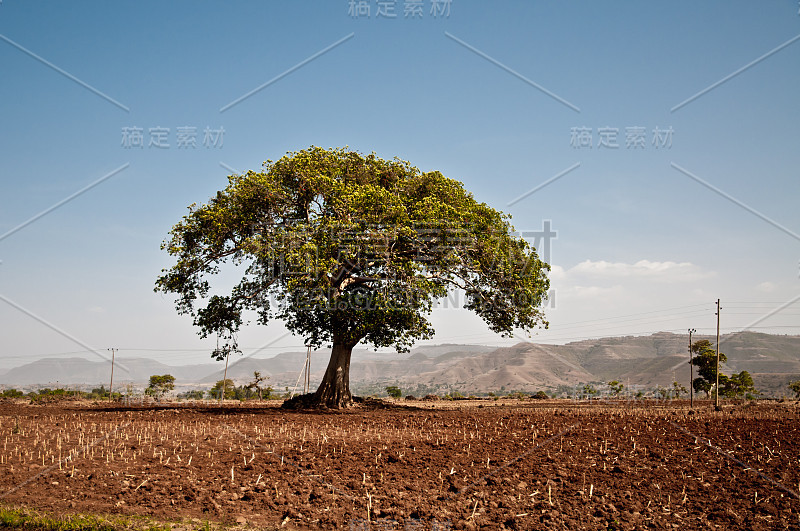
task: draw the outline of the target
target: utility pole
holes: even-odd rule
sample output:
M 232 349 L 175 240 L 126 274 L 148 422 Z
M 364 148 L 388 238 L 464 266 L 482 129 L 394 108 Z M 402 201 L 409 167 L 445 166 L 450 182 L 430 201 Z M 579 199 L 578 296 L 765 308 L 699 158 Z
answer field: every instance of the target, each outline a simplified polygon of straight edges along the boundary
M 715 410 L 719 411 L 721 409 L 719 403 L 719 368 L 720 356 L 719 352 L 720 318 L 720 299 L 718 299 L 716 303 L 717 305 L 717 310 L 716 314 L 717 318 L 716 339 L 716 372 L 715 395 Z
M 311 348 L 312 347 L 308 346 L 307 351 L 307 357 L 305 367 L 306 371 L 304 381 L 304 394 L 308 393 L 310 389 L 310 358 Z
M 226 352 L 226 363 L 224 372 L 223 383 L 222 389 L 219 402 L 221 406 L 226 390 L 227 376 L 228 360 L 229 356 L 229 352 L 230 351 Z
M 109 400 L 112 400 L 113 380 L 114 362 L 115 358 L 115 354 L 116 348 L 110 348 L 106 350 L 108 350 L 112 352 L 112 356 L 111 373 L 109 391 Z
M 693 407 L 693 380 L 692 347 L 692 336 L 696 331 L 696 329 L 688 329 L 689 337 L 689 352 L 690 362 L 689 360 L 690 368 L 690 388 L 689 386 L 690 394 L 690 409 L 694 408 Z

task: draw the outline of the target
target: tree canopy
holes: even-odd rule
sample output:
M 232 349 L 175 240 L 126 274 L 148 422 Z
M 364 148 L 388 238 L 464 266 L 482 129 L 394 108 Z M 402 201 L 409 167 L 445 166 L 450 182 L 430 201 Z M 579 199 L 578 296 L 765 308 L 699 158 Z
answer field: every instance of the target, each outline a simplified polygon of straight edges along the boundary
M 349 361 L 352 348 L 360 342 L 407 351 L 416 340 L 433 337 L 433 330 L 428 318 L 434 302 L 456 288 L 465 293 L 464 307 L 478 314 L 493 331 L 510 336 L 516 328 L 527 329 L 547 325 L 541 309 L 549 287 L 548 267 L 524 239 L 515 236 L 508 216 L 478 201 L 462 185 L 437 171 L 423 172 L 400 159 L 384 160 L 373 154 L 365 156 L 345 148 L 325 149 L 313 147 L 264 163 L 262 171 L 230 176 L 228 186 L 203 205 L 190 205 L 188 214 L 176 224 L 162 246 L 177 262 L 157 279 L 156 290 L 177 295 L 176 311 L 191 315 L 201 337 L 216 335 L 223 343 L 212 354 L 217 360 L 238 349 L 236 335 L 243 323 L 243 311 L 254 310 L 261 325 L 277 318 L 312 347 L 332 343 L 331 361 L 316 396 L 320 404 L 337 407 L 349 404 Z M 241 267 L 242 278 L 228 293 L 213 292 L 210 280 L 226 263 Z
M 698 367 L 699 377 L 693 381 L 693 387 L 695 391 L 704 391 L 707 397 L 711 395 L 717 380 L 716 353 L 715 349 L 708 340 L 701 340 L 691 345 L 692 352 L 697 354 L 690 363 Z M 749 395 L 755 395 L 759 392 L 755 389 L 753 380 L 748 371 L 733 374 L 729 377 L 720 372 L 719 377 L 719 395 L 731 398 L 739 398 Z M 720 364 L 727 362 L 727 357 L 724 353 L 720 353 Z
M 174 388 L 175 377 L 166 373 L 165 375 L 152 375 L 149 380 L 149 385 L 145 392 L 147 394 L 156 398 L 160 398 L 168 392 L 173 390 Z
M 795 399 L 796 399 L 800 400 L 800 380 L 795 380 L 797 381 L 792 381 L 788 384 L 788 388 L 794 393 L 795 393 Z
M 691 352 L 697 355 L 692 358 L 691 363 L 697 367 L 699 376 L 692 382 L 693 387 L 696 392 L 702 391 L 708 397 L 716 383 L 717 376 L 716 355 L 716 351 L 709 340 L 700 340 L 691 345 Z M 720 363 L 726 363 L 727 357 L 724 353 L 720 353 Z

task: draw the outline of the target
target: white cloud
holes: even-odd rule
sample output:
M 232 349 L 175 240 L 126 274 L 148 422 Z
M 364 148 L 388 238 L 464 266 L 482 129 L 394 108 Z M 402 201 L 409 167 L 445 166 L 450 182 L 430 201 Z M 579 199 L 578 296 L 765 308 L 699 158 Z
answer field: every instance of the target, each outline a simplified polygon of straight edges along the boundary
M 613 296 L 621 296 L 624 292 L 623 286 L 617 285 L 607 287 L 597 286 L 587 286 L 576 285 L 572 286 L 565 286 L 565 289 L 557 291 L 559 294 L 574 299 L 581 299 L 585 300 L 590 299 L 607 300 Z
M 699 267 L 689 262 L 676 262 L 668 261 L 662 262 L 646 260 L 642 260 L 632 263 L 585 260 L 566 271 L 564 277 L 570 277 L 591 278 L 597 280 L 627 278 L 645 278 L 649 280 L 669 282 L 682 281 L 693 281 L 713 276 L 714 272 L 704 271 Z
M 756 289 L 757 291 L 767 293 L 771 293 L 775 291 L 777 287 L 775 283 L 767 281 L 757 284 Z

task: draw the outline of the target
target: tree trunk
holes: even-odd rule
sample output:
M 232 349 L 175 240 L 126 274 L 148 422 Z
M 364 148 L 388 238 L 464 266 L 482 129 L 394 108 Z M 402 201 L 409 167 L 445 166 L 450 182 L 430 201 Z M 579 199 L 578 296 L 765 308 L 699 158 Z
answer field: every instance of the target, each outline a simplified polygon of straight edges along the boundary
M 334 342 L 329 363 L 320 386 L 314 395 L 314 400 L 318 405 L 336 409 L 347 407 L 352 404 L 352 397 L 349 386 L 349 375 L 351 355 L 354 345 Z

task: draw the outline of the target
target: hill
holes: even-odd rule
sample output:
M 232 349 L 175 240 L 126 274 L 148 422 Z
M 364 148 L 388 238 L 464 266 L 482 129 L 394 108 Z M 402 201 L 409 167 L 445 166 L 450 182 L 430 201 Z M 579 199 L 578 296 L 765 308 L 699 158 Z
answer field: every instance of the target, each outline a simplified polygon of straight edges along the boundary
M 364 349 L 354 350 L 351 366 L 351 388 L 360 393 L 381 393 L 386 385 L 399 385 L 404 391 L 417 394 L 455 390 L 463 394 L 513 390 L 528 392 L 579 387 L 586 383 L 603 384 L 611 380 L 620 380 L 628 389 L 666 387 L 677 381 L 689 387 L 688 337 L 662 332 L 651 335 L 593 339 L 558 345 L 525 342 L 509 347 L 499 348 L 486 346 L 451 344 L 419 347 L 406 354 L 378 352 Z M 782 336 L 748 332 L 724 335 L 719 343 L 729 362 L 721 368 L 725 374 L 746 370 L 752 374 L 757 388 L 769 396 L 788 395 L 786 386 L 790 380 L 800 379 L 800 336 Z M 110 363 L 79 358 L 51 359 L 37 361 L 0 373 L 0 384 L 8 386 L 98 384 L 109 382 Z M 224 365 L 218 362 L 184 366 L 171 366 L 146 358 L 118 358 L 114 376 L 115 387 L 130 384 L 144 386 L 152 374 L 172 374 L 180 387 L 207 389 L 223 377 Z M 271 358 L 231 357 L 227 377 L 239 383 L 249 382 L 256 370 L 269 377 L 267 384 L 278 390 L 295 387 L 305 360 L 306 352 L 285 352 Z M 328 349 L 312 352 L 312 387 L 320 381 L 328 360 Z M 714 337 L 696 336 L 695 340 L 708 339 L 714 343 Z

